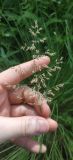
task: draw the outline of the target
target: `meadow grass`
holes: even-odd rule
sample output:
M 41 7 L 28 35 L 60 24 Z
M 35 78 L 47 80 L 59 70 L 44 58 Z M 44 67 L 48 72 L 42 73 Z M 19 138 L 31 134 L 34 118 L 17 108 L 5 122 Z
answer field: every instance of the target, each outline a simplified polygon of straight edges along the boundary
M 29 160 L 39 159 L 52 160 L 73 160 L 73 52 L 73 2 L 70 0 L 41 0 L 24 0 L 26 1 L 20 0 L 0 0 L 0 71 L 7 69 L 7 68 L 17 64 L 31 60 L 42 55 L 47 55 L 51 57 L 51 62 L 47 69 L 36 74 L 35 74 L 23 82 L 23 84 L 27 84 L 33 88 L 40 91 L 45 95 L 49 105 L 52 111 L 52 118 L 58 121 L 59 125 L 58 130 L 54 133 L 49 133 L 38 137 L 38 141 L 41 143 L 42 142 L 47 145 L 47 151 L 45 155 L 38 154 L 38 155 L 31 153 L 12 144 L 8 142 L 5 143 L 0 146 L 0 159 L 3 160 L 24 160 L 22 159 Z

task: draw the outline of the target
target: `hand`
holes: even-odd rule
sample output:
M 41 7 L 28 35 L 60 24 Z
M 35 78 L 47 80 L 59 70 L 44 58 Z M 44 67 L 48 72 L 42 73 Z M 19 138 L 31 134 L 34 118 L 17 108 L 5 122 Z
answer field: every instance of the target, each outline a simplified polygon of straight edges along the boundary
M 39 151 L 42 153 L 46 152 L 46 146 L 42 144 L 41 149 L 41 151 L 40 148 L 40 144 L 32 139 L 33 134 L 34 135 L 37 135 L 51 131 L 52 131 L 56 130 L 57 126 L 57 122 L 56 122 L 50 118 L 48 118 L 50 114 L 50 109 L 47 103 L 45 98 L 39 93 L 35 92 L 27 86 L 13 88 L 13 86 L 17 84 L 24 79 L 30 76 L 34 72 L 36 72 L 45 67 L 46 64 L 47 66 L 50 60 L 47 56 L 45 56 L 38 59 L 32 60 L 28 62 L 24 63 L 8 69 L 7 70 L 0 73 L 0 143 L 1 143 L 7 140 L 10 140 L 16 144 L 26 148 L 27 149 L 33 152 L 38 153 L 39 153 Z M 39 103 L 39 97 L 42 97 L 42 99 L 41 103 Z

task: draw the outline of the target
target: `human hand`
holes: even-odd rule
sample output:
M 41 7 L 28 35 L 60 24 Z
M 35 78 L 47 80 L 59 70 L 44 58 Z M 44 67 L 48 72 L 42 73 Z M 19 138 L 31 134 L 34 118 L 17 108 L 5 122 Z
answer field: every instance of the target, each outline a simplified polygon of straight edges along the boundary
M 15 87 L 13 90 L 13 86 L 17 84 L 21 81 L 30 76 L 34 72 L 36 72 L 45 67 L 50 61 L 50 59 L 46 56 L 45 56 L 38 59 L 32 60 L 28 62 L 24 63 L 8 69 L 7 70 L 0 73 L 0 143 L 1 143 L 7 140 L 10 140 L 16 144 L 26 148 L 27 149 L 33 152 L 37 153 L 41 152 L 42 153 L 46 152 L 46 146 L 42 144 L 41 149 L 40 151 L 40 144 L 32 139 L 32 137 L 33 135 L 37 135 L 51 131 L 53 131 L 57 129 L 57 122 L 49 118 L 50 112 L 51 112 L 49 107 L 47 103 L 45 98 L 39 93 L 35 92 L 27 86 L 19 87 Z M 42 97 L 41 105 L 39 102 L 39 97 Z

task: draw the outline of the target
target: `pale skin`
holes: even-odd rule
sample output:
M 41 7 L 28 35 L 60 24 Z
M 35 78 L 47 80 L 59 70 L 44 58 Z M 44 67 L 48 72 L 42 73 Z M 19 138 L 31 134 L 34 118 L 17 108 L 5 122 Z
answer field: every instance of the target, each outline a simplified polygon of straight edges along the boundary
M 39 135 L 43 133 L 47 133 L 51 131 L 55 131 L 57 129 L 58 125 L 56 121 L 50 118 L 50 114 L 51 112 L 49 107 L 44 96 L 39 93 L 35 92 L 27 86 L 17 87 L 13 88 L 13 86 L 19 83 L 23 80 L 30 76 L 35 72 L 39 71 L 44 68 L 45 68 L 45 66 L 49 64 L 50 60 L 49 57 L 45 56 L 43 56 L 38 59 L 32 60 L 28 62 L 24 63 L 8 69 L 0 73 L 0 143 L 2 143 L 6 141 L 7 140 L 9 140 L 16 144 L 29 150 L 32 152 L 37 153 L 42 152 L 40 153 L 45 153 L 47 148 L 46 147 L 43 143 L 41 146 L 41 148 L 40 149 L 40 144 L 36 141 L 33 140 L 33 136 L 35 135 Z M 39 97 L 43 97 L 41 99 L 41 103 L 39 103 Z

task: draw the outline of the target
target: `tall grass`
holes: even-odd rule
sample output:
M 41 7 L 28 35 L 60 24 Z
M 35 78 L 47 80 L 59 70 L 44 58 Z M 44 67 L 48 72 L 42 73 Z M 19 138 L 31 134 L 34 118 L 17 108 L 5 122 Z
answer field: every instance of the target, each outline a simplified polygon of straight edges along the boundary
M 58 65 L 62 68 L 52 72 L 52 76 L 48 74 L 49 68 L 46 70 L 37 74 L 35 74 L 30 78 L 23 82 L 37 89 L 37 84 L 40 77 L 44 73 L 45 77 L 41 77 L 44 82 L 44 86 L 40 80 L 40 90 L 46 97 L 51 108 L 52 112 L 52 117 L 58 121 L 59 125 L 58 130 L 54 133 L 49 133 L 38 137 L 38 141 L 45 143 L 47 146 L 47 153 L 42 156 L 42 154 L 36 155 L 18 147 L 8 142 L 1 145 L 0 148 L 0 160 L 14 160 L 16 159 L 21 160 L 25 159 L 25 160 L 29 159 L 33 160 L 35 159 L 40 160 L 38 159 L 55 160 L 73 160 L 73 52 L 73 2 L 69 0 L 41 0 L 24 0 L 26 1 L 20 0 L 0 0 L 0 69 L 1 71 L 9 67 L 20 63 L 25 62 L 35 57 L 43 55 L 50 55 L 51 61 L 50 68 L 56 67 L 56 60 L 60 60 L 61 57 L 63 57 L 62 63 Z M 29 32 L 33 25 L 34 26 L 36 21 L 39 28 L 43 28 L 42 29 L 39 34 L 35 36 Z M 34 49 L 31 48 L 33 41 L 36 41 L 36 48 Z M 38 43 L 37 41 L 39 41 L 44 38 L 47 39 L 43 42 Z M 32 84 L 32 80 L 37 78 L 37 82 Z M 49 90 L 53 92 L 54 96 L 48 94 Z M 57 86 L 64 83 L 63 87 Z M 53 52 L 56 55 L 51 56 Z

